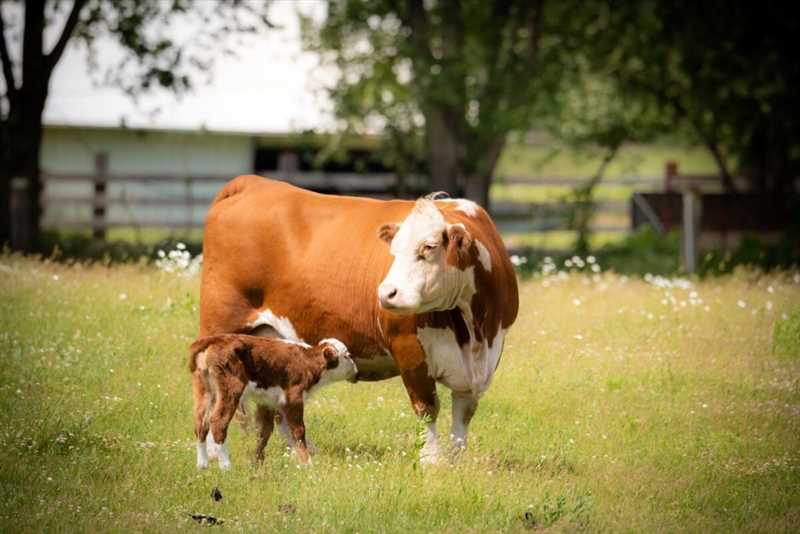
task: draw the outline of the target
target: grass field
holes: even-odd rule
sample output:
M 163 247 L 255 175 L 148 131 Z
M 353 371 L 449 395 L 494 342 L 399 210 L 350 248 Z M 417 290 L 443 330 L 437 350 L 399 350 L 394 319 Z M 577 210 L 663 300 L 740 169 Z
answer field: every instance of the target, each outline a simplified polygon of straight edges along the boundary
M 318 450 L 312 467 L 302 469 L 284 451 L 278 435 L 270 442 L 266 464 L 256 470 L 247 463 L 254 438 L 232 429 L 233 471 L 195 471 L 185 350 L 197 329 L 198 281 L 160 272 L 145 264 L 112 267 L 53 264 L 0 255 L 0 492 L 0 529 L 11 532 L 72 531 L 193 531 L 199 528 L 188 514 L 207 513 L 225 521 L 223 528 L 252 531 L 353 532 L 621 531 L 628 532 L 796 532 L 800 523 L 800 356 L 795 345 L 772 352 L 772 328 L 799 317 L 800 275 L 789 273 L 769 275 L 747 272 L 684 286 L 613 275 L 560 274 L 530 279 L 521 283 L 521 310 L 491 390 L 485 395 L 472 426 L 470 447 L 457 464 L 421 469 L 415 463 L 415 423 L 400 381 L 336 385 L 320 393 L 307 407 L 307 425 Z M 449 427 L 449 396 L 443 396 L 441 431 Z M 224 495 L 219 503 L 209 497 L 214 486 Z

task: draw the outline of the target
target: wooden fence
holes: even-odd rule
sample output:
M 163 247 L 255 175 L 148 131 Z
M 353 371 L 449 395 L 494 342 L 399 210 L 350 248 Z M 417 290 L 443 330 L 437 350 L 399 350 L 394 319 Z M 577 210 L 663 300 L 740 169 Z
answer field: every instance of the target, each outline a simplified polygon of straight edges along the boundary
M 43 173 L 44 191 L 41 200 L 44 212 L 43 227 L 63 229 L 91 229 L 96 237 L 103 238 L 107 229 L 114 227 L 129 227 L 192 228 L 202 226 L 203 218 L 217 191 L 232 175 L 200 175 L 108 174 L 104 158 L 98 158 L 96 174 Z M 417 198 L 428 192 L 424 178 L 413 176 L 399 182 L 396 175 L 389 173 L 371 174 L 299 172 L 295 173 L 271 173 L 270 176 L 316 192 L 383 198 Z M 504 201 L 493 203 L 490 209 L 502 233 L 548 232 L 567 229 L 566 222 L 571 206 L 563 203 Z M 630 211 L 626 201 L 597 203 L 598 210 L 626 215 Z M 627 232 L 629 227 L 625 225 L 599 226 L 593 230 L 612 232 Z M 502 183 L 523 183 L 511 177 Z M 557 183 L 555 179 L 551 182 L 565 185 L 562 178 Z M 533 186 L 529 180 L 524 183 Z

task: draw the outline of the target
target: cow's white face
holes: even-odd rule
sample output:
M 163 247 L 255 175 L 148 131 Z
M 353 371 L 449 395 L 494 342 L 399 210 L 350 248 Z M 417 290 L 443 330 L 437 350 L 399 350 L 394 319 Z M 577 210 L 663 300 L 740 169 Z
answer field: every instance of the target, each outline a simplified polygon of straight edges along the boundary
M 462 224 L 447 224 L 442 214 L 432 201 L 419 199 L 410 215 L 400 224 L 386 224 L 379 231 L 380 238 L 390 244 L 390 252 L 394 259 L 388 274 L 378 288 L 378 299 L 382 308 L 401 314 L 413 314 L 439 310 L 446 310 L 455 307 L 466 286 L 473 284 L 473 269 L 465 265 L 473 245 L 471 237 Z

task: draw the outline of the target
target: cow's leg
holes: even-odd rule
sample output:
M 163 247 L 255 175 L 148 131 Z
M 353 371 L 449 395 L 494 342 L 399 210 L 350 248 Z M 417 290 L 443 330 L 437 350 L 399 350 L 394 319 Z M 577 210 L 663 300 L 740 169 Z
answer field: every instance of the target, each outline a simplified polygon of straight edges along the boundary
M 194 404 L 194 428 L 196 437 L 197 465 L 197 469 L 204 469 L 208 467 L 208 456 L 206 444 L 206 440 L 209 433 L 208 413 L 211 401 L 211 397 L 210 392 L 206 389 L 206 384 L 201 371 L 197 370 L 192 374 L 192 384 Z
M 391 351 L 398 365 L 403 382 L 405 386 L 415 413 L 424 424 L 423 435 L 424 443 L 420 453 L 420 462 L 424 464 L 436 464 L 439 460 L 439 448 L 436 429 L 436 420 L 438 415 L 439 407 L 435 380 L 429 376 L 424 351 L 417 338 L 416 333 L 396 336 L 391 345 Z
M 472 392 L 462 392 L 452 391 L 452 420 L 451 443 L 455 453 L 459 452 L 466 448 L 467 442 L 467 437 L 469 424 L 478 406 L 478 398 Z
M 424 444 L 420 452 L 420 462 L 424 464 L 436 464 L 439 460 L 439 448 L 436 427 L 436 422 L 439 410 L 439 404 L 435 382 L 428 374 L 427 367 L 424 363 L 413 369 L 401 372 L 401 377 L 406 388 L 415 413 L 424 426 L 423 433 Z

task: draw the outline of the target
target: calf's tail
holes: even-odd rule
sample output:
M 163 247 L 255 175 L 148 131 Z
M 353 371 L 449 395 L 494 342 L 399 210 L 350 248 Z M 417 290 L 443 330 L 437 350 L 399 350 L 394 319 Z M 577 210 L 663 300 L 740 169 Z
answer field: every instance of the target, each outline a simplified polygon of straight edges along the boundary
M 189 346 L 188 365 L 190 372 L 195 372 L 198 366 L 197 363 L 197 356 L 208 348 L 212 344 L 219 340 L 218 336 L 209 336 L 198 339 Z

